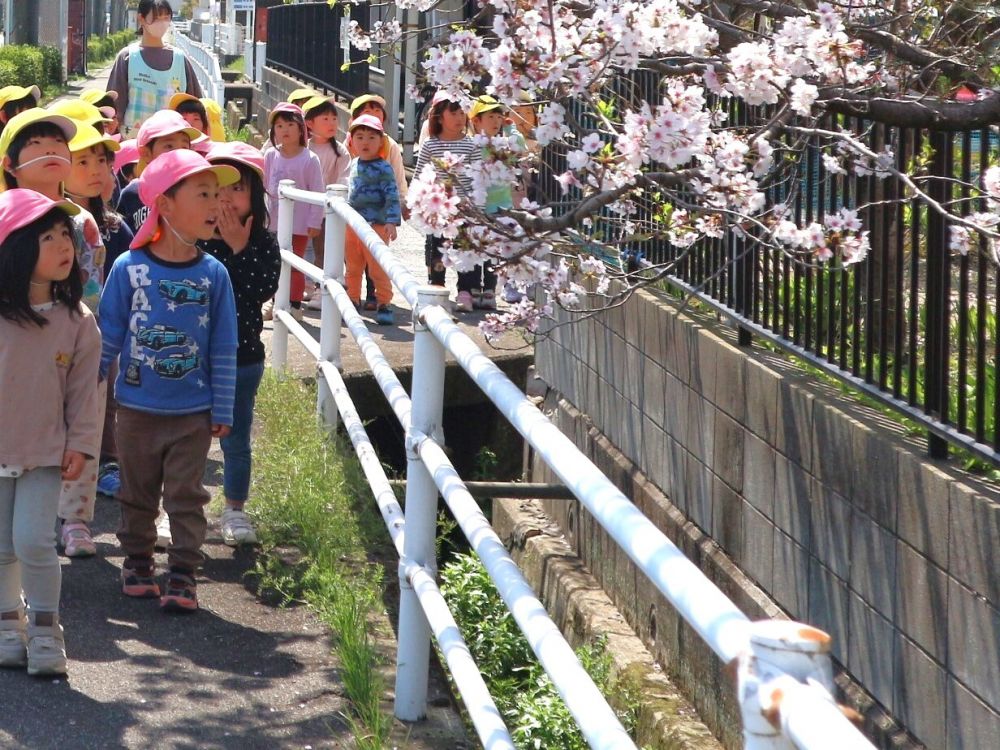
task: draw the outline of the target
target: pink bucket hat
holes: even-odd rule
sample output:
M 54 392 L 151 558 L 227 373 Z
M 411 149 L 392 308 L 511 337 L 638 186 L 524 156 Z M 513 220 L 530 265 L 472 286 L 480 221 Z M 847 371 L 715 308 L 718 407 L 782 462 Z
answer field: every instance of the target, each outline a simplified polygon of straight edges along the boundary
M 213 143 L 208 135 L 200 133 L 198 138 L 193 139 L 191 142 L 191 149 L 206 157 L 211 149 Z
M 81 209 L 69 201 L 54 201 L 41 194 L 29 189 L 13 188 L 0 193 L 0 245 L 16 231 L 30 224 L 43 216 L 54 208 L 60 208 L 71 216 L 77 215 Z
M 435 93 L 431 101 L 431 106 L 433 107 L 442 102 L 449 102 L 460 103 L 460 100 L 443 88 Z
M 263 180 L 265 159 L 261 151 L 249 144 L 237 141 L 221 143 L 214 143 L 207 156 L 208 161 L 214 163 L 218 161 L 224 161 L 242 164 L 254 170 Z
M 273 125 L 274 118 L 280 113 L 289 113 L 304 119 L 304 113 L 301 107 L 288 102 L 281 102 L 272 109 L 268 116 L 268 126 Z
M 138 145 L 136 139 L 127 139 L 120 142 L 120 149 L 115 155 L 113 170 L 119 173 L 125 166 L 138 163 L 139 159 Z
M 231 185 L 239 181 L 240 177 L 238 170 L 231 166 L 213 165 L 198 153 L 187 149 L 178 149 L 163 154 L 148 165 L 139 179 L 139 196 L 143 204 L 149 207 L 149 213 L 135 235 L 130 247 L 134 249 L 145 246 L 152 240 L 158 229 L 160 215 L 156 205 L 156 198 L 183 180 L 204 172 L 214 172 L 221 186 Z
M 352 132 L 359 127 L 363 127 L 374 130 L 380 133 L 384 133 L 384 128 L 380 120 L 375 116 L 366 114 L 355 118 L 348 124 L 348 131 Z
M 147 146 L 151 140 L 176 133 L 186 133 L 192 141 L 202 136 L 201 131 L 189 125 L 180 114 L 172 110 L 159 110 L 152 115 L 140 126 L 137 136 L 137 143 L 139 147 Z

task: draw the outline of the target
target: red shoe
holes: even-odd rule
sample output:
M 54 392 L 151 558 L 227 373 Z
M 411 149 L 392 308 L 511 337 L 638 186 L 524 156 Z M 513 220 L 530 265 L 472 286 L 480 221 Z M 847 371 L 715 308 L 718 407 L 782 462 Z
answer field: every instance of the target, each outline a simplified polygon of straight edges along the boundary
M 164 592 L 160 598 L 160 607 L 163 612 L 188 613 L 197 611 L 198 607 L 196 588 L 196 583 L 193 576 L 176 572 L 170 572 L 167 578 Z
M 121 572 L 122 588 L 122 593 L 127 596 L 135 598 L 155 598 L 160 596 L 160 587 L 155 577 L 155 570 L 154 566 L 132 568 L 124 567 Z

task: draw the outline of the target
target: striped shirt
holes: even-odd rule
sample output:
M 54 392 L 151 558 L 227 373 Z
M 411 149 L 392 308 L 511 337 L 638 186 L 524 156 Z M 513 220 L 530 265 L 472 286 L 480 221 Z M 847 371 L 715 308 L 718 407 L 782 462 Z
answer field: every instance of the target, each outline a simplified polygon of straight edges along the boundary
M 101 374 L 106 374 L 111 360 L 118 356 L 120 368 L 115 385 L 115 398 L 121 405 L 152 414 L 179 415 L 210 411 L 213 424 L 232 425 L 237 363 L 237 323 L 233 289 L 226 268 L 213 257 L 201 252 L 190 261 L 172 262 L 160 259 L 146 247 L 126 252 L 115 261 L 105 285 L 99 309 L 99 320 L 102 336 Z
M 457 157 L 462 158 L 464 163 L 470 163 L 481 159 L 481 148 L 476 146 L 471 138 L 466 135 L 457 140 L 445 140 L 435 137 L 430 137 L 424 141 L 420 149 L 414 173 L 418 176 L 425 165 L 432 164 L 448 152 Z M 459 168 L 458 186 L 460 195 L 472 201 L 472 188 L 471 179 L 460 172 Z M 440 179 L 445 179 L 448 175 L 435 166 Z

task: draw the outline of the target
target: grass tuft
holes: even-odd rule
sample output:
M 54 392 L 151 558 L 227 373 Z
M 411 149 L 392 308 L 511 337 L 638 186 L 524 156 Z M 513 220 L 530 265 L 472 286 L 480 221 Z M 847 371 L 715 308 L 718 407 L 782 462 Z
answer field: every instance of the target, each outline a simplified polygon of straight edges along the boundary
M 369 617 L 381 600 L 383 567 L 378 554 L 387 550 L 388 541 L 377 512 L 367 498 L 371 494 L 351 450 L 319 429 L 315 414 L 315 388 L 293 379 L 280 379 L 269 371 L 260 385 L 255 412 L 260 431 L 256 441 L 254 471 L 254 502 L 249 507 L 256 521 L 262 549 L 254 573 L 259 578 L 261 590 L 277 596 L 279 604 L 307 603 L 332 630 L 345 692 L 351 704 L 351 713 L 345 717 L 359 749 L 385 747 L 391 728 L 391 718 L 382 711 L 380 703 L 386 686 L 378 670 L 381 660 L 370 634 Z

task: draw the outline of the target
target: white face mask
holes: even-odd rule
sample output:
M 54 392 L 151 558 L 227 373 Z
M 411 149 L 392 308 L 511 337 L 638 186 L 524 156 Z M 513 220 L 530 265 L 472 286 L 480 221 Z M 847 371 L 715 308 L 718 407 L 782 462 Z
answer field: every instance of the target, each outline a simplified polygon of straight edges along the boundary
M 147 23 L 145 27 L 146 33 L 158 39 L 162 39 L 169 29 L 171 24 L 171 19 L 159 19 L 151 23 Z

